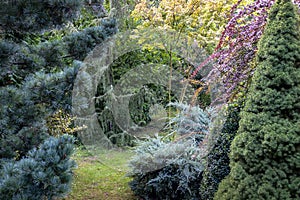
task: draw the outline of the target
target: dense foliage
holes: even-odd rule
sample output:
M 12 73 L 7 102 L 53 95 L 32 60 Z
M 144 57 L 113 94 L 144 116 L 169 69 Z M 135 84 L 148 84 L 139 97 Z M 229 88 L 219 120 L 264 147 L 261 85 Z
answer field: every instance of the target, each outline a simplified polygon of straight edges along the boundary
M 194 111 L 189 115 L 189 106 L 181 104 L 173 104 L 184 109 L 177 115 L 172 123 L 176 123 L 179 125 L 172 128 L 169 133 L 177 132 L 183 134 L 174 141 L 170 140 L 170 137 L 162 138 L 160 137 L 147 139 L 146 141 L 141 141 L 136 148 L 136 154 L 130 162 L 131 170 L 128 175 L 134 179 L 130 183 L 131 188 L 137 196 L 147 199 L 197 199 L 204 166 L 203 159 L 204 152 L 203 151 L 204 148 L 200 148 L 204 140 L 206 131 L 209 123 L 209 119 L 207 113 L 198 107 L 190 107 L 190 109 Z M 192 124 L 199 123 L 199 124 L 194 132 L 187 134 L 191 127 L 188 122 L 191 122 Z M 179 123 L 178 119 L 184 119 L 184 123 Z
M 241 118 L 240 125 L 237 135 L 231 146 L 230 161 L 231 173 L 221 183 L 214 199 L 299 199 L 300 195 L 299 190 L 299 158 L 300 154 L 299 149 L 300 142 L 299 137 L 299 130 L 300 114 L 299 116 L 300 74 L 299 66 L 300 60 L 300 48 L 299 15 L 295 7 L 290 0 L 277 0 L 270 11 L 266 28 L 259 44 L 256 60 L 257 66 Z
M 6 14 L 2 16 L 1 20 L 15 18 L 13 23 L 1 21 L 0 62 L 1 73 L 0 78 L 0 92 L 1 96 L 0 103 L 0 185 L 0 196 L 6 199 L 51 199 L 65 195 L 69 191 L 74 163 L 70 161 L 74 140 L 68 136 L 61 136 L 65 133 L 74 134 L 74 128 L 71 121 L 72 99 L 72 89 L 78 71 L 82 66 L 82 62 L 86 55 L 98 44 L 117 31 L 115 20 L 107 18 L 98 26 L 90 27 L 74 32 L 67 31 L 61 36 L 44 36 L 49 33 L 45 28 L 58 28 L 53 25 L 61 25 L 55 33 L 59 33 L 66 25 L 61 17 L 67 15 L 65 19 L 70 19 L 68 15 L 80 8 L 79 1 L 49 1 L 54 7 L 43 8 L 49 3 L 36 5 L 37 1 L 16 1 L 17 5 L 9 5 L 9 9 L 20 13 L 20 15 L 11 15 L 11 10 L 7 10 Z M 37 22 L 37 26 L 33 27 L 29 22 L 35 22 L 36 18 L 43 19 L 40 14 L 50 18 L 48 23 Z M 69 118 L 64 121 L 53 121 L 59 112 L 63 112 Z M 49 135 L 54 135 L 58 138 L 49 138 Z M 46 9 L 36 13 L 37 9 Z M 57 122 L 67 124 L 56 125 Z M 65 9 L 70 9 L 67 14 Z M 22 9 L 20 11 L 13 9 Z M 51 11 L 56 8 L 55 12 Z
M 87 54 L 96 47 L 96 45 L 104 41 L 104 39 L 117 32 L 115 20 L 111 19 L 103 20 L 100 26 L 86 28 L 82 31 L 69 34 L 58 40 L 41 42 L 37 45 L 29 45 L 22 43 L 20 44 L 6 40 L 0 41 L 1 69 L 0 86 L 19 83 L 29 74 L 42 70 L 46 72 L 50 72 L 61 71 L 66 65 L 71 65 L 73 60 L 78 60 L 83 61 Z
M 230 12 L 229 19 L 224 31 L 223 31 L 218 44 L 215 49 L 213 54 L 200 64 L 193 73 L 192 77 L 196 77 L 197 73 L 212 60 L 216 60 L 217 61 L 209 75 L 204 79 L 208 83 L 215 82 L 217 79 L 224 87 L 222 93 L 219 98 L 228 101 L 232 100 L 239 91 L 243 90 L 249 86 L 251 78 L 255 70 L 255 65 L 252 64 L 257 51 L 257 44 L 264 31 L 269 11 L 275 0 L 258 0 L 241 7 L 243 1 L 239 0 L 232 8 Z M 300 12 L 300 0 L 294 0 L 294 4 L 299 8 L 298 11 Z
M 224 125 L 221 119 L 217 120 L 212 126 L 217 126 L 215 129 L 211 127 L 210 135 L 209 148 L 208 153 L 206 158 L 207 160 L 200 189 L 200 199 L 207 200 L 213 199 L 214 195 L 218 188 L 219 183 L 229 174 L 230 170 L 229 164 L 230 160 L 229 157 L 230 147 L 231 143 L 235 136 L 239 127 L 240 116 L 239 116 L 243 101 L 239 100 L 240 101 L 229 104 L 226 112 Z M 221 130 L 219 130 L 219 126 L 222 126 Z
M 72 86 L 80 64 L 78 63 L 71 67 L 67 68 L 62 72 L 48 74 L 40 72 L 27 77 L 25 82 L 20 87 L 12 86 L 8 86 L 0 88 L 1 97 L 1 110 L 0 114 L 1 118 L 1 126 L 0 130 L 1 140 L 0 154 L 1 158 L 16 158 L 17 155 L 20 158 L 26 154 L 28 150 L 39 144 L 47 134 L 46 117 L 50 115 L 58 109 L 63 109 L 70 112 L 71 108 L 71 94 Z M 35 133 L 39 130 L 39 134 Z
M 70 189 L 72 177 L 73 176 L 72 169 L 76 166 L 74 161 L 70 160 L 70 157 L 73 152 L 73 148 L 74 138 L 67 135 L 65 135 L 59 138 L 49 138 L 38 148 L 31 149 L 26 157 L 25 157 L 19 161 L 8 161 L 1 163 L 0 172 L 0 193 L 1 199 L 26 199 L 30 200 L 51 199 L 54 197 L 60 197 L 65 195 Z
M 148 200 L 161 199 L 193 199 L 198 195 L 199 183 L 202 177 L 203 164 L 197 156 L 199 149 L 195 143 L 191 141 L 187 142 L 172 143 L 164 141 L 160 138 L 153 138 L 139 144 L 139 145 L 136 149 L 136 156 L 132 159 L 130 163 L 132 170 L 129 175 L 134 180 L 130 182 L 130 186 L 134 193 L 138 196 Z
M 39 32 L 45 29 L 50 28 L 55 28 L 55 26 L 63 25 L 67 21 L 75 17 L 80 9 L 82 5 L 83 1 L 79 0 L 68 0 L 64 1 L 54 0 L 47 0 L 42 2 L 37 1 L 16 0 L 18 1 L 1 1 L 0 6 L 0 23 L 1 29 L 5 32 L 6 36 L 18 37 L 18 39 L 22 39 L 26 33 L 33 32 Z
M 190 0 L 186 1 L 178 0 L 163 0 L 159 1 L 143 0 L 139 0 L 131 15 L 137 23 L 139 28 L 152 26 L 157 27 L 163 27 L 167 29 L 174 29 L 179 33 L 184 33 L 190 36 L 198 42 L 200 46 L 210 52 L 214 49 L 228 19 L 230 9 L 238 0 L 225 1 L 223 0 L 216 1 L 210 0 Z M 249 2 L 248 0 L 243 2 Z

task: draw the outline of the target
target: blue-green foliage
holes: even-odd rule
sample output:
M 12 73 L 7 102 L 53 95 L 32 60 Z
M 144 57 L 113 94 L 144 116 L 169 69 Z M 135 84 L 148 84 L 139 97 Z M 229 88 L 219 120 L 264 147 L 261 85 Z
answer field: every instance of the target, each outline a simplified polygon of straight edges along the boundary
M 26 74 L 33 72 L 35 70 L 39 70 L 40 68 L 39 64 L 43 64 L 41 58 L 37 55 L 32 53 L 31 49 L 27 45 L 23 44 L 18 44 L 14 42 L 10 41 L 2 40 L 0 43 L 0 53 L 1 57 L 0 68 L 1 70 L 0 75 L 0 86 L 9 85 L 19 83 L 21 78 L 24 78 Z
M 40 31 L 44 29 L 61 25 L 67 21 L 75 17 L 78 13 L 81 7 L 83 2 L 80 0 L 44 0 L 43 2 L 36 0 L 29 1 L 25 0 L 18 0 L 14 1 L 0 1 L 0 23 L 2 28 L 5 32 L 19 36 L 22 34 L 27 32 Z
M 148 200 L 155 199 L 197 199 L 203 171 L 205 164 L 203 160 L 203 149 L 199 148 L 199 143 L 203 142 L 204 136 L 197 134 L 201 129 L 201 132 L 206 133 L 210 122 L 207 112 L 197 107 L 180 104 L 172 104 L 177 107 L 186 108 L 190 107 L 190 109 L 194 111 L 187 115 L 188 109 L 182 109 L 180 113 L 172 121 L 178 125 L 172 126 L 171 133 L 180 133 L 184 136 L 187 135 L 190 137 L 179 137 L 182 138 L 172 142 L 170 139 L 164 139 L 160 137 L 156 138 L 151 138 L 145 141 L 139 143 L 136 149 L 136 154 L 130 162 L 131 171 L 128 175 L 134 179 L 130 183 L 131 188 L 136 195 Z M 179 118 L 185 123 L 180 123 Z
M 47 128 L 45 125 L 45 118 L 50 115 L 58 109 L 62 109 L 70 113 L 71 107 L 71 95 L 74 80 L 75 80 L 78 68 L 80 67 L 80 63 L 74 63 L 73 67 L 66 68 L 64 71 L 56 73 L 48 74 L 40 72 L 28 77 L 27 78 L 22 86 L 18 87 L 12 86 L 8 86 L 0 88 L 0 120 L 0 158 L 10 158 L 19 159 L 26 155 L 27 152 L 44 140 L 47 136 Z
M 32 147 L 37 145 L 45 138 L 46 132 L 43 126 L 43 121 L 40 119 L 43 115 L 42 110 L 38 109 L 34 102 L 30 100 L 29 93 L 25 91 L 19 89 L 13 86 L 8 87 L 0 89 L 1 98 L 0 99 L 0 120 L 0 158 L 13 158 L 17 159 L 25 155 Z M 35 134 L 37 130 L 40 134 Z
M 71 112 L 71 100 L 73 86 L 78 70 L 81 66 L 81 62 L 88 53 L 110 35 L 114 34 L 117 30 L 114 20 L 103 20 L 100 26 L 86 29 L 76 33 L 72 33 L 56 39 L 42 42 L 26 42 L 26 34 L 32 31 L 36 31 L 35 35 L 41 34 L 45 28 L 63 24 L 64 19 L 70 19 L 82 2 L 75 0 L 62 1 L 52 0 L 42 2 L 19 0 L 16 5 L 10 6 L 5 14 L 0 16 L 1 27 L 0 56 L 0 175 L 0 199 L 51 199 L 62 196 L 69 191 L 74 163 L 69 160 L 72 150 L 73 139 L 66 136 L 58 138 L 49 138 L 49 132 L 46 123 L 47 118 L 58 110 Z M 5 9 L 0 1 L 0 12 Z M 14 16 L 15 11 L 20 13 Z
M 41 104 L 52 112 L 58 109 L 63 109 L 66 111 L 70 112 L 71 108 L 72 100 L 71 100 L 73 85 L 78 71 L 82 64 L 81 62 L 74 62 L 72 66 L 64 68 L 61 72 L 52 73 L 38 72 L 34 74 L 27 76 L 21 88 L 25 91 L 31 91 L 30 96 L 32 101 L 34 101 L 36 105 Z
M 169 106 L 173 106 L 180 111 L 175 117 L 171 119 L 169 123 L 173 128 L 174 132 L 180 135 L 191 134 L 197 135 L 197 138 L 201 138 L 201 141 L 208 132 L 208 126 L 210 122 L 206 112 L 204 112 L 201 108 L 197 106 L 193 106 L 185 104 L 175 103 L 170 103 Z
M 78 60 L 82 61 L 90 51 L 94 49 L 95 47 L 117 31 L 115 20 L 111 19 L 103 20 L 102 26 L 86 28 L 85 30 L 65 36 L 62 40 L 49 41 L 43 42 L 37 45 L 28 45 L 24 43 L 19 44 L 11 41 L 0 41 L 0 55 L 1 60 L 0 65 L 1 72 L 0 73 L 0 86 L 20 83 L 29 74 L 42 70 L 46 72 L 51 72 L 60 71 L 67 66 L 72 65 L 73 60 Z
M 159 137 L 157 138 L 153 138 L 140 143 L 136 150 L 136 154 L 130 163 L 131 171 L 128 175 L 134 179 L 130 183 L 130 187 L 136 195 L 146 200 L 157 199 L 196 199 L 202 176 L 203 164 L 200 157 L 198 157 L 199 153 L 199 149 L 197 146 L 195 141 L 190 141 L 173 143 L 169 141 L 164 141 Z
M 35 46 L 31 46 L 32 50 L 35 55 L 39 56 L 40 59 L 39 68 L 43 68 L 41 69 L 48 71 L 60 69 L 61 69 L 66 66 L 68 59 L 66 59 L 68 54 L 68 52 L 64 45 L 63 45 L 62 41 L 56 40 L 52 41 L 47 41 L 40 43 L 39 44 Z M 37 70 L 37 68 L 34 69 Z
M 117 32 L 116 21 L 113 19 L 105 19 L 107 20 L 103 20 L 101 26 L 91 27 L 87 28 L 80 32 L 76 33 L 74 33 L 69 36 L 64 37 L 62 41 L 66 48 L 69 55 L 74 59 L 79 60 L 83 60 L 89 52 L 91 52 L 96 46 L 102 42 L 109 36 L 116 33 Z
M 65 195 L 70 189 L 72 177 L 72 169 L 76 166 L 74 161 L 70 160 L 70 157 L 73 152 L 73 147 L 74 139 L 70 136 L 64 135 L 58 138 L 50 137 L 44 143 L 37 148 L 32 149 L 25 158 L 19 161 L 5 161 L 0 168 L 0 195 L 1 199 L 31 200 L 52 199 L 55 197 L 60 197 Z M 37 131 L 36 134 L 40 134 Z

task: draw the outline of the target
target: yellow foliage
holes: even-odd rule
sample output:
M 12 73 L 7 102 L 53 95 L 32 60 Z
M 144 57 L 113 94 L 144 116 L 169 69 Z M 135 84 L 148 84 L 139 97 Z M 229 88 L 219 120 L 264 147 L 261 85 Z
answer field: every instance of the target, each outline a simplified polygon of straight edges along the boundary
M 187 35 L 196 39 L 201 46 L 210 52 L 214 49 L 229 18 L 229 14 L 232 7 L 239 0 L 161 0 L 157 6 L 151 0 L 140 0 L 131 14 L 132 17 L 144 27 L 148 27 L 150 26 L 167 28 L 186 33 Z M 240 6 L 246 5 L 254 0 L 244 0 Z
M 47 118 L 47 125 L 49 133 L 52 136 L 59 136 L 65 134 L 69 134 L 73 135 L 76 132 L 81 130 L 85 128 L 84 126 L 82 127 L 72 127 L 73 122 L 75 119 L 75 118 L 61 110 L 56 111 L 54 114 Z

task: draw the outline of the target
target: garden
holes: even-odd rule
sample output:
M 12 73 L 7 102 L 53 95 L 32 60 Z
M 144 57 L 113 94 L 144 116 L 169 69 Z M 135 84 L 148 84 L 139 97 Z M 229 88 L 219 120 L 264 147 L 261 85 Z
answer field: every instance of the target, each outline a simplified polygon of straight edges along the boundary
M 7 0 L 0 3 L 0 200 L 192 200 L 245 200 L 276 199 L 285 200 L 300 199 L 300 0 L 72 0 Z

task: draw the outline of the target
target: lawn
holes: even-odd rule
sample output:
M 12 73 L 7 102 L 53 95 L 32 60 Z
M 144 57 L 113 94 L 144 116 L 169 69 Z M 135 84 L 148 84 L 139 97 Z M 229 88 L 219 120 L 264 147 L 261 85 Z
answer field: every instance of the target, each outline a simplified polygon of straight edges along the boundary
M 77 149 L 74 157 L 79 167 L 75 170 L 75 174 L 74 179 L 72 186 L 72 192 L 63 200 L 85 200 L 89 199 L 102 200 L 134 200 L 139 199 L 134 196 L 130 189 L 128 185 L 130 178 L 126 177 L 126 174 L 128 170 L 128 161 L 133 154 L 130 150 L 122 150 L 118 149 L 94 152 L 92 153 L 88 151 L 80 149 Z

